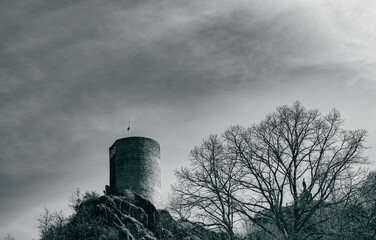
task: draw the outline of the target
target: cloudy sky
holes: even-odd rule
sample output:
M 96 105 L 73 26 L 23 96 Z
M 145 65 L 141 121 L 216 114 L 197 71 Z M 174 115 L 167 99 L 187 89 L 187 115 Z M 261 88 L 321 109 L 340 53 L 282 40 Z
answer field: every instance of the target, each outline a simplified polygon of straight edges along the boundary
M 100 0 L 60 1 L 37 0 L 33 1 L 2 0 L 0 4 L 0 223 L 0 234 L 11 233 L 18 240 L 28 240 L 39 237 L 35 218 L 44 208 L 63 209 L 68 215 L 67 198 L 76 189 L 102 191 L 108 182 L 108 148 L 115 140 L 124 136 L 128 121 L 132 121 L 132 135 L 151 137 L 161 143 L 162 179 L 162 199 L 166 202 L 171 184 L 175 181 L 173 169 L 188 165 L 188 152 L 210 134 L 222 132 L 231 125 L 239 124 L 247 126 L 258 122 L 279 106 L 299 100 L 308 108 L 316 108 L 325 113 L 334 108 L 339 109 L 346 120 L 345 127 L 349 129 L 364 128 L 369 131 L 368 146 L 376 147 L 376 3 L 372 0 L 282 0 L 276 1 L 254 0 L 228 0 L 216 1 L 206 0 L 106 1 Z M 376 150 L 372 147 L 367 152 L 371 159 L 376 158 Z

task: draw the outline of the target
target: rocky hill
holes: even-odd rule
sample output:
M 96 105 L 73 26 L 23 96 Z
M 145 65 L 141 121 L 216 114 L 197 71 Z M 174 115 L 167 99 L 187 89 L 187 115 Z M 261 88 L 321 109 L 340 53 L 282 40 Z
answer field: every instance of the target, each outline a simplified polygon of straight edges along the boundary
M 188 222 L 176 221 L 172 218 L 168 211 L 164 210 L 157 210 L 152 203 L 138 195 L 134 194 L 125 194 L 122 196 L 114 196 L 110 195 L 94 196 L 83 201 L 75 207 L 75 212 L 72 216 L 65 220 L 50 226 L 50 227 L 42 236 L 42 240 L 60 239 L 63 240 L 67 239 L 88 240 L 103 240 L 108 239 L 115 240 L 119 239 L 126 240 L 147 240 L 168 239 L 172 240 L 177 239 L 193 240 L 204 239 L 221 239 L 221 236 Z

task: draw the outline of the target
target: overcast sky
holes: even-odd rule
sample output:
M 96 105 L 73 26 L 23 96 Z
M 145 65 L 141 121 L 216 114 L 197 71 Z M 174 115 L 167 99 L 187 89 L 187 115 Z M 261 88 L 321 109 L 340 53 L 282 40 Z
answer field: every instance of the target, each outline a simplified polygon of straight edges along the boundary
M 161 146 L 162 186 L 163 201 L 167 202 L 170 186 L 175 180 L 173 169 L 188 165 L 188 152 L 210 134 L 222 132 L 231 125 L 239 124 L 248 126 L 261 120 L 279 106 L 299 100 L 309 109 L 316 108 L 325 114 L 334 107 L 341 111 L 347 129 L 364 128 L 369 131 L 368 146 L 376 147 L 376 3 L 372 0 L 291 0 L 267 1 L 263 0 L 211 1 L 207 0 L 105 1 L 101 0 L 59 1 L 37 0 L 31 1 L 2 0 L 0 6 L 0 233 L 11 233 L 18 240 L 30 240 L 39 236 L 34 217 L 46 207 L 64 210 L 68 215 L 67 198 L 77 188 L 102 192 L 108 181 L 108 148 L 116 139 L 125 137 L 128 121 L 132 121 L 132 135 L 149 137 L 158 141 Z M 372 160 L 376 156 L 375 148 L 366 151 Z

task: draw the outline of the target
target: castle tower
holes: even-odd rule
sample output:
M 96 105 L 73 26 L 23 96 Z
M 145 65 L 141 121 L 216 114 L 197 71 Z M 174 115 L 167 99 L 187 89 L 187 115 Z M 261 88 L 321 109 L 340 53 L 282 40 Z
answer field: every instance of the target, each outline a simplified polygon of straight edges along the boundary
M 135 193 L 140 195 L 151 202 L 157 207 L 160 203 L 161 182 L 160 165 L 160 146 L 158 142 L 152 139 L 143 137 L 129 137 L 125 138 L 119 139 L 109 148 L 110 158 L 110 181 L 109 192 L 114 195 L 119 194 L 128 189 Z

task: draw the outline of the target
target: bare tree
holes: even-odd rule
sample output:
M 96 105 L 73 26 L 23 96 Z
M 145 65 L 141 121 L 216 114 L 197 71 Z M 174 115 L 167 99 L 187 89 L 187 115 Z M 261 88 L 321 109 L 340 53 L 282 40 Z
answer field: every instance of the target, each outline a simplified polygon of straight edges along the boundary
M 77 210 L 77 209 L 83 200 L 83 196 L 82 193 L 81 193 L 79 188 L 78 188 L 69 196 L 68 200 L 69 202 L 68 206 L 72 208 L 73 210 Z
M 216 229 L 227 233 L 229 239 L 235 239 L 234 228 L 237 218 L 233 199 L 235 194 L 240 189 L 234 177 L 237 173 L 236 163 L 229 158 L 222 142 L 217 135 L 213 135 L 204 141 L 200 147 L 196 147 L 191 151 L 190 156 L 191 165 L 190 168 L 183 168 L 179 171 L 176 171 L 176 176 L 179 182 L 173 186 L 173 197 L 171 203 L 172 210 L 178 213 L 182 218 L 211 229 Z
M 292 107 L 284 106 L 277 108 L 277 111 L 267 116 L 261 123 L 246 129 L 238 126 L 229 129 L 225 132 L 224 138 L 234 156 L 233 161 L 239 161 L 243 174 L 239 175 L 238 182 L 247 190 L 248 194 L 236 199 L 240 211 L 252 221 L 273 235 L 273 227 L 277 228 L 283 235 L 285 239 L 302 239 L 311 234 L 317 234 L 314 230 L 316 223 L 312 221 L 314 215 L 320 209 L 343 202 L 349 197 L 353 189 L 350 186 L 346 192 L 343 187 L 350 180 L 354 181 L 356 172 L 352 169 L 359 164 L 366 163 L 367 159 L 362 154 L 365 149 L 364 143 L 367 134 L 365 130 L 359 130 L 347 131 L 342 129 L 343 120 L 338 111 L 334 110 L 324 116 L 316 110 L 306 110 L 298 101 Z M 330 198 L 335 194 L 336 198 Z
M 352 187 L 354 194 L 339 205 L 333 205 L 327 208 L 318 210 L 318 214 L 312 217 L 315 218 L 326 219 L 323 223 L 317 225 L 318 231 L 326 234 L 320 236 L 320 240 L 328 240 L 335 239 L 350 240 L 357 239 L 372 240 L 376 239 L 376 181 L 376 172 L 372 172 L 367 175 L 364 175 L 359 184 L 355 186 L 357 188 Z
M 54 224 L 55 218 L 55 212 L 47 208 L 44 208 L 44 212 L 37 216 L 36 220 L 37 220 L 39 224 L 39 228 L 41 236 L 45 235 L 51 228 Z
M 376 172 L 370 172 L 367 176 L 358 189 L 356 196 L 342 209 L 342 214 L 344 219 L 347 224 L 346 229 L 347 235 L 354 239 L 356 236 L 366 240 L 376 239 Z M 343 232 L 343 229 L 340 230 Z
M 49 235 L 54 235 L 58 236 L 63 234 L 64 226 L 66 224 L 67 220 L 64 216 L 62 212 L 63 211 L 54 211 L 47 208 L 44 208 L 44 209 L 43 213 L 42 213 L 36 217 L 36 219 L 39 224 L 38 228 L 39 226 L 40 234 L 42 239 L 51 239 Z
M 5 240 L 15 240 L 15 239 L 12 235 L 8 234 L 5 234 L 3 238 Z
M 362 232 L 365 233 L 366 237 L 365 239 L 376 239 L 376 172 L 372 172 L 368 175 L 366 180 L 360 189 L 362 199 L 361 206 L 364 212 L 361 216 L 357 217 L 358 222 L 362 229 Z

